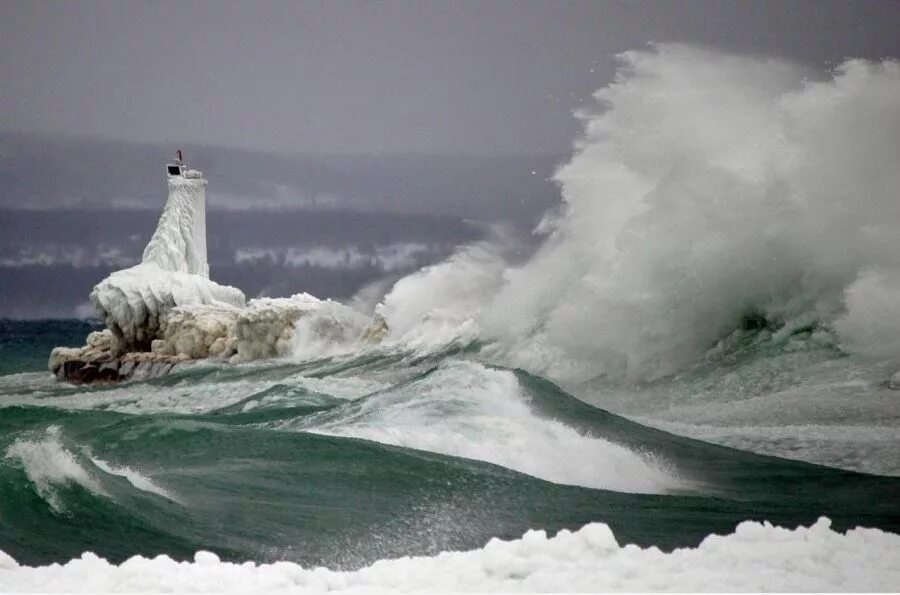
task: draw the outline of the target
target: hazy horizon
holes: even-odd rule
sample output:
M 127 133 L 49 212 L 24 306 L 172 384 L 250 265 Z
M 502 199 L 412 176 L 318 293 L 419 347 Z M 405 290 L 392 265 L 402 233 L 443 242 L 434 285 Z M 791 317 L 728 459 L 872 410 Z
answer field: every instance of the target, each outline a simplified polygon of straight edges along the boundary
M 0 9 L 0 117 L 0 316 L 74 315 L 90 288 L 113 268 L 134 263 L 166 198 L 162 167 L 178 147 L 210 179 L 208 208 L 215 216 L 208 232 L 213 243 L 228 235 L 243 239 L 217 254 L 212 270 L 255 294 L 304 289 L 322 297 L 344 297 L 385 272 L 383 256 L 401 245 L 423 247 L 403 261 L 404 271 L 433 262 L 459 243 L 479 237 L 490 224 L 506 224 L 529 244 L 541 241 L 530 232 L 562 199 L 553 175 L 572 155 L 583 134 L 578 109 L 596 110 L 593 93 L 613 81 L 621 52 L 645 49 L 654 42 L 675 42 L 798 63 L 812 80 L 824 76 L 847 55 L 871 59 L 900 55 L 900 38 L 895 34 L 900 4 L 874 1 L 718 2 L 573 1 L 268 3 L 263 7 L 241 3 L 113 2 L 94 0 L 76 3 L 6 2 Z M 284 221 L 330 221 L 337 212 L 347 224 L 313 247 L 306 227 L 283 231 L 273 246 L 268 230 Z M 50 298 L 43 291 L 53 274 L 71 280 Z M 425 224 L 410 236 L 410 221 L 432 216 L 442 224 Z M 272 278 L 261 278 L 262 262 L 245 258 L 262 250 Z M 63 240 L 65 225 L 91 229 Z M 310 249 L 326 260 L 304 261 Z M 357 264 L 340 268 L 336 254 Z M 360 221 L 378 222 L 373 233 Z M 360 257 L 372 265 L 363 275 Z M 442 236 L 440 225 L 456 231 Z
M 264 7 L 240 2 L 194 3 L 91 0 L 77 3 L 4 2 L 0 8 L 0 88 L 0 130 L 75 135 L 172 145 L 193 143 L 264 151 L 282 154 L 452 154 L 483 155 L 563 153 L 569 151 L 580 127 L 572 112 L 591 104 L 591 95 L 612 80 L 619 52 L 644 49 L 650 42 L 684 42 L 731 52 L 777 57 L 807 64 L 813 74 L 824 73 L 847 57 L 877 59 L 900 54 L 896 25 L 900 5 L 891 2 L 822 0 L 745 2 L 740 0 L 661 2 L 626 0 L 552 2 L 532 1 L 268 2 Z

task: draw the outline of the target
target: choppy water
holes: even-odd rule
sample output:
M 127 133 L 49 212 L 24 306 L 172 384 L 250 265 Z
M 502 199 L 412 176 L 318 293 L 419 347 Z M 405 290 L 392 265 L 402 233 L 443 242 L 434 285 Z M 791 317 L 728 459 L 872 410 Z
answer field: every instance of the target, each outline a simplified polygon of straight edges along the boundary
M 289 560 L 335 568 L 357 568 L 378 559 L 481 547 L 492 537 L 516 538 L 529 529 L 576 528 L 594 520 L 609 523 L 621 541 L 666 548 L 696 544 L 711 532 L 728 532 L 743 519 L 765 519 L 787 526 L 809 523 L 825 513 L 838 529 L 861 525 L 900 531 L 900 515 L 895 500 L 900 480 L 768 457 L 688 439 L 648 427 L 585 404 L 546 379 L 485 363 L 480 344 L 447 347 L 425 355 L 385 348 L 352 355 L 303 362 L 277 361 L 259 366 L 196 365 L 156 380 L 90 388 L 57 383 L 45 372 L 35 370 L 0 377 L 0 548 L 23 563 L 38 564 L 67 560 L 89 550 L 117 562 L 137 553 L 189 558 L 199 549 L 213 550 L 227 560 Z M 22 361 L 36 361 L 51 328 L 55 338 L 83 331 L 84 322 L 19 323 L 17 333 L 4 335 L 4 350 L 14 342 Z

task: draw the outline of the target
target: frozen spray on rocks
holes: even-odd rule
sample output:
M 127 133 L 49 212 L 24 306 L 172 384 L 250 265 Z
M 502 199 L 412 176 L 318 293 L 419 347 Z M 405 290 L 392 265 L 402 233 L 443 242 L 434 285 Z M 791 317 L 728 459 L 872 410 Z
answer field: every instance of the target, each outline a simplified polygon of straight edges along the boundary
M 58 347 L 52 350 L 48 364 L 50 371 L 60 379 L 76 383 L 104 382 L 157 376 L 170 372 L 178 363 L 205 358 L 227 359 L 233 363 L 289 354 L 294 337 L 294 325 L 302 317 L 310 317 L 312 330 L 318 340 L 347 342 L 365 336 L 368 340 L 379 333 L 365 332 L 370 322 L 368 318 L 338 303 L 301 294 L 286 298 L 266 298 L 248 301 L 241 290 L 210 281 L 206 245 L 206 189 L 208 182 L 198 170 L 186 167 L 178 150 L 178 159 L 166 166 L 168 197 L 156 229 L 145 249 L 140 264 L 112 273 L 93 288 L 89 297 L 106 329 L 89 334 L 83 348 Z

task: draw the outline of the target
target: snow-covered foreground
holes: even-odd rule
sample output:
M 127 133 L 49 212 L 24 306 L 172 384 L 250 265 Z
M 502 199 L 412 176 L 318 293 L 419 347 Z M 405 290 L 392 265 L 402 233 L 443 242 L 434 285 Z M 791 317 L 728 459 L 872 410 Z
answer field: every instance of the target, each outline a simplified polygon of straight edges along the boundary
M 282 591 L 547 591 L 890 591 L 900 586 L 900 535 L 860 527 L 841 534 L 830 530 L 830 520 L 822 518 L 812 526 L 788 530 L 765 523 L 743 522 L 730 536 L 709 535 L 696 549 L 681 549 L 666 554 L 655 548 L 643 549 L 633 545 L 620 546 L 607 524 L 592 523 L 573 533 L 565 530 L 549 539 L 543 531 L 529 531 L 521 539 L 507 542 L 494 539 L 481 549 L 465 552 L 447 552 L 431 557 L 384 560 L 355 572 L 338 572 L 322 568 L 308 569 L 288 561 L 265 565 L 224 563 L 210 552 L 198 552 L 193 562 L 176 562 L 164 555 L 151 560 L 136 556 L 116 567 L 90 553 L 66 564 L 35 568 L 19 566 L 13 559 L 0 552 L 0 591 L 102 592 L 227 591 L 261 592 Z

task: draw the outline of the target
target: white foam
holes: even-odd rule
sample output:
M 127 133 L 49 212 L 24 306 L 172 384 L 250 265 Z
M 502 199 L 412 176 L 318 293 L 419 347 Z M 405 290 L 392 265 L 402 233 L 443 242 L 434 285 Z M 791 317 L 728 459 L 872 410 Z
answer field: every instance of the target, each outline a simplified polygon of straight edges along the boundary
M 211 376 L 199 381 L 189 375 L 182 380 L 162 385 L 150 382 L 126 382 L 98 389 L 55 382 L 52 376 L 43 374 L 35 378 L 33 386 L 16 394 L 8 393 L 0 395 L 0 404 L 5 407 L 20 405 L 43 407 L 50 406 L 63 409 L 76 410 L 100 409 L 130 414 L 179 413 L 204 413 L 234 404 L 257 392 L 268 389 L 280 381 L 257 378 L 236 380 L 227 378 L 219 380 L 215 371 L 225 365 L 180 363 L 179 369 L 186 372 L 192 367 L 211 369 Z M 267 368 L 266 364 L 247 364 L 247 368 Z M 0 382 L 0 390 L 4 389 L 4 383 Z
M 437 371 L 413 383 L 373 395 L 360 402 L 358 412 L 320 425 L 315 416 L 302 422 L 302 428 L 315 432 L 362 438 L 384 443 L 489 462 L 557 483 L 630 492 L 662 492 L 687 486 L 659 464 L 626 448 L 597 437 L 584 436 L 562 423 L 537 417 L 527 405 L 516 377 L 512 372 L 487 368 L 474 362 L 444 363 Z
M 264 592 L 428 592 L 436 590 L 455 592 L 519 591 L 523 592 L 690 591 L 893 591 L 900 582 L 900 536 L 876 529 L 856 528 L 842 534 L 830 530 L 830 521 L 823 518 L 812 526 L 788 530 L 765 523 L 743 522 L 728 536 L 709 535 L 699 546 L 665 553 L 654 547 L 620 546 L 608 525 L 594 522 L 574 532 L 563 530 L 551 538 L 543 531 L 530 531 L 514 542 L 492 539 L 484 548 L 463 552 L 445 552 L 435 556 L 382 560 L 352 573 L 305 567 L 289 562 L 266 564 L 222 562 L 213 552 L 197 552 L 193 562 L 177 562 L 164 555 L 151 559 L 136 556 L 116 566 L 89 552 L 65 564 L 34 568 L 19 566 L 12 558 L 0 552 L 0 589 L 21 592 L 160 592 L 167 591 Z
M 320 300 L 306 293 L 300 293 L 287 298 L 260 298 L 252 300 L 238 314 L 235 332 L 237 353 L 232 362 L 243 362 L 259 359 L 290 356 L 298 360 L 314 359 L 352 351 L 359 347 L 358 341 L 370 322 L 369 318 L 346 306 L 331 300 Z
M 180 380 L 170 376 L 165 383 L 149 382 L 127 382 L 96 388 L 60 383 L 46 373 L 32 373 L 0 377 L 0 407 L 22 406 L 51 407 L 70 410 L 99 409 L 129 414 L 175 413 L 180 414 L 205 413 L 230 406 L 256 394 L 262 394 L 279 385 L 286 385 L 342 399 L 354 399 L 391 386 L 393 370 L 388 371 L 385 379 L 366 376 L 328 376 L 321 378 L 306 376 L 307 371 L 285 375 L 281 371 L 286 362 L 281 360 L 233 365 L 205 361 L 179 364 L 178 370 L 186 376 Z M 260 405 L 268 405 L 295 398 L 266 395 L 260 399 Z M 202 379 L 197 379 L 193 370 L 208 372 Z M 238 379 L 232 376 L 236 368 L 243 373 Z M 265 373 L 270 367 L 279 371 L 272 374 Z
M 416 328 L 425 320 L 448 317 L 462 320 L 474 318 L 481 308 L 500 287 L 506 266 L 499 243 L 495 241 L 485 241 L 464 247 L 452 255 L 447 261 L 424 268 L 398 281 L 375 311 L 387 321 L 391 339 L 403 342 L 406 335 L 410 335 L 421 343 L 424 337 Z
M 900 275 L 897 271 L 881 270 L 869 270 L 863 272 L 845 291 L 845 301 L 848 311 L 836 322 L 835 327 L 844 339 L 845 345 L 858 353 L 896 358 L 900 352 Z
M 99 468 L 106 473 L 122 477 L 126 479 L 132 486 L 139 490 L 155 494 L 176 502 L 179 500 L 170 492 L 154 483 L 151 479 L 132 469 L 126 466 L 115 466 L 99 458 L 91 457 L 91 461 Z
M 810 315 L 831 320 L 843 307 L 843 290 L 870 266 L 900 264 L 899 212 L 894 205 L 899 181 L 900 135 L 895 123 L 900 121 L 900 65 L 851 61 L 837 68 L 829 80 L 809 83 L 802 68 L 772 60 L 725 55 L 681 45 L 661 45 L 653 51 L 624 53 L 616 82 L 595 94 L 604 109 L 584 114 L 585 134 L 572 161 L 557 173 L 567 207 L 548 244 L 528 266 L 517 272 L 492 313 L 495 329 L 511 323 L 535 341 L 519 341 L 511 348 L 519 361 L 563 375 L 585 379 L 600 373 L 652 379 L 692 364 L 714 342 L 736 327 L 744 313 L 755 310 L 772 319 L 790 319 Z M 564 357 L 575 358 L 581 369 L 572 369 Z M 540 328 L 528 326 L 538 312 Z
M 27 477 L 35 486 L 38 493 L 56 512 L 64 511 L 63 503 L 56 492 L 58 486 L 69 484 L 77 484 L 96 494 L 107 495 L 99 483 L 81 466 L 75 456 L 61 444 L 61 429 L 57 426 L 50 426 L 43 434 L 30 438 L 19 438 L 6 448 L 5 458 L 22 466 Z
M 360 348 L 360 339 L 371 322 L 370 318 L 342 304 L 329 300 L 318 302 L 316 308 L 296 320 L 293 326 L 292 344 L 290 354 L 294 359 L 307 360 L 327 357 L 354 352 Z
M 429 311 L 455 309 L 472 312 L 484 336 L 503 342 L 506 362 L 561 381 L 584 381 L 604 374 L 639 382 L 667 376 L 695 363 L 714 343 L 734 330 L 748 312 L 783 321 L 835 320 L 849 308 L 848 323 L 840 328 L 851 346 L 869 347 L 868 331 L 882 333 L 878 343 L 892 349 L 896 344 L 900 281 L 853 287 L 874 269 L 889 279 L 900 279 L 900 213 L 896 199 L 900 176 L 900 63 L 850 60 L 819 80 L 804 67 L 768 58 L 730 55 L 680 44 L 664 44 L 622 54 L 616 81 L 595 93 L 596 106 L 580 114 L 585 128 L 572 159 L 555 174 L 564 198 L 561 212 L 540 227 L 551 234 L 536 255 L 522 267 L 507 267 L 495 258 L 454 258 L 398 282 L 384 300 L 385 319 L 402 333 Z

